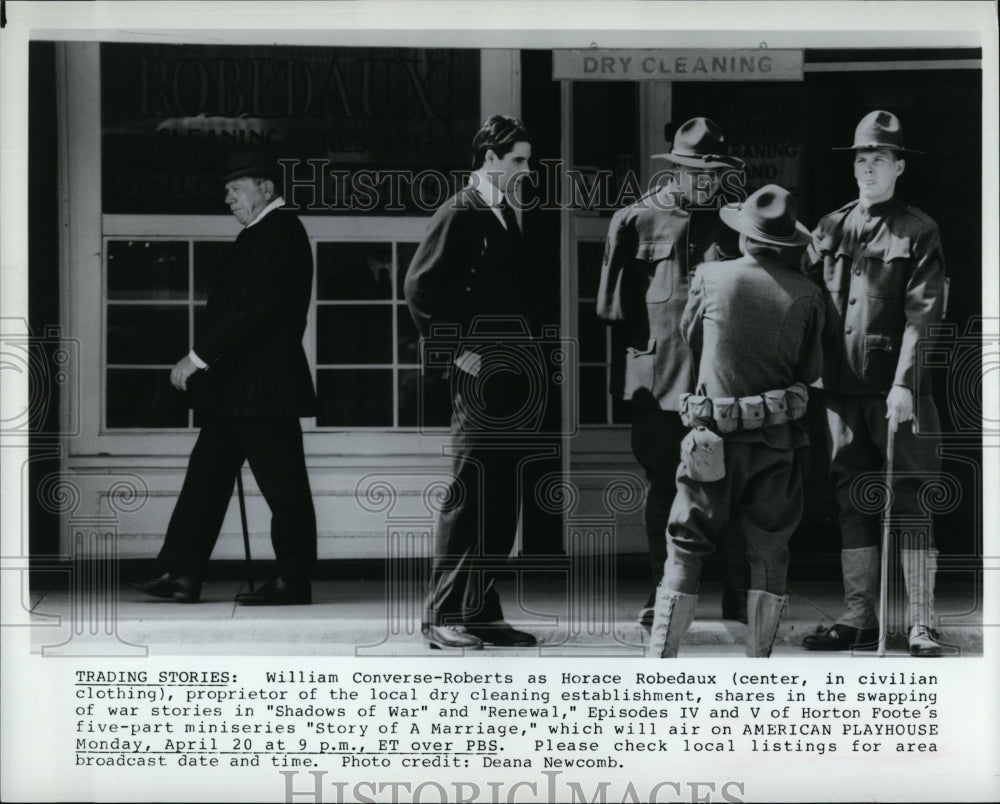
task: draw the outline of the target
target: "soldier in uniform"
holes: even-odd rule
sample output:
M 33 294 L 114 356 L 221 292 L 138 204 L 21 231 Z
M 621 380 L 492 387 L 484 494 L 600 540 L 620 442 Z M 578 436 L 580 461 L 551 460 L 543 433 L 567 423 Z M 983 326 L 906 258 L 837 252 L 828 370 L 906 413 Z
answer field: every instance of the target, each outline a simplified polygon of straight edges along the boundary
M 895 198 L 895 184 L 906 167 L 905 155 L 916 152 L 904 148 L 901 122 L 890 112 L 878 110 L 866 115 L 857 126 L 852 149 L 860 197 L 823 218 L 814 232 L 806 261 L 807 271 L 825 288 L 829 332 L 823 381 L 831 444 L 831 474 L 842 539 L 841 558 L 846 608 L 835 624 L 805 638 L 804 646 L 812 650 L 845 650 L 857 646 L 873 646 L 879 633 L 876 606 L 880 580 L 880 529 L 877 517 L 857 510 L 851 496 L 851 486 L 859 474 L 884 470 L 888 440 L 894 437 L 893 517 L 922 516 L 916 493 L 924 479 L 940 470 L 938 416 L 928 383 L 914 359 L 919 341 L 926 337 L 926 327 L 942 318 L 945 289 L 944 258 L 937 224 L 922 211 Z M 940 656 L 943 649 L 934 630 L 933 590 L 937 556 L 930 528 L 907 529 L 901 534 L 900 557 L 908 597 L 909 649 L 912 656 Z
M 699 263 L 738 257 L 737 235 L 720 221 L 718 211 L 724 183 L 728 189 L 742 189 L 744 163 L 727 155 L 722 130 L 711 120 L 698 116 L 684 123 L 676 133 L 670 152 L 653 156 L 670 161 L 669 180 L 635 203 L 616 212 L 610 224 L 598 293 L 597 314 L 606 321 L 623 323 L 628 343 L 622 398 L 632 401 L 632 452 L 647 474 L 648 488 L 644 514 L 653 585 L 649 597 L 638 618 L 647 629 L 652 621 L 652 605 L 666 555 L 666 527 L 674 494 L 680 442 L 685 432 L 678 415 L 680 393 L 693 391 L 690 355 L 680 338 L 679 323 L 687 300 L 690 278 Z M 725 575 L 723 617 L 746 622 L 746 593 L 749 576 L 738 531 L 724 541 Z
M 668 555 L 656 596 L 648 655 L 673 658 L 693 618 L 703 557 L 714 551 L 723 523 L 737 521 L 745 539 L 751 577 L 748 601 L 747 657 L 769 657 L 784 606 L 789 542 L 803 511 L 801 458 L 809 437 L 803 422 L 808 394 L 806 386 L 820 377 L 822 366 L 823 295 L 798 269 L 802 247 L 809 243 L 809 231 L 796 221 L 796 202 L 787 190 L 770 184 L 752 194 L 741 208 L 725 207 L 719 213 L 724 223 L 740 233 L 741 259 L 701 264 L 695 275 L 681 324 L 681 335 L 691 351 L 696 374 L 696 395 L 685 394 L 681 401 L 681 419 L 691 430 L 683 441 L 677 488 L 668 524 Z

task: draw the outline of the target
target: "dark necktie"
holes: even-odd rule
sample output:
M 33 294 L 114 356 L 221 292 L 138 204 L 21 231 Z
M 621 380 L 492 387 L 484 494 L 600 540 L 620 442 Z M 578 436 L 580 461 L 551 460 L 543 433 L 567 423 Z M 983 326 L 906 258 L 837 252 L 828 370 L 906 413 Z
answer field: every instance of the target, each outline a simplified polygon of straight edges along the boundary
M 504 198 L 498 205 L 508 232 L 515 236 L 520 236 L 521 232 L 513 211 L 507 204 Z

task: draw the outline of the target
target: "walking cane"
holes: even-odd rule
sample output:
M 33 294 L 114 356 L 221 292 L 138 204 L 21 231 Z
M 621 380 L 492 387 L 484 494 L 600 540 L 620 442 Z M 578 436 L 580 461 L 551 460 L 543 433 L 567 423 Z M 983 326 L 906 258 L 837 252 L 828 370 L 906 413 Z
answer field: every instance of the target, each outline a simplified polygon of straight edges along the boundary
M 238 471 L 236 480 L 244 544 L 247 565 L 248 583 L 248 588 L 250 593 L 255 592 L 254 588 L 249 539 L 247 518 L 241 465 Z
M 885 654 L 887 603 L 888 567 L 890 551 L 890 521 L 893 497 L 892 492 L 894 452 L 894 439 L 897 427 L 897 422 L 894 414 L 889 417 L 886 454 L 886 501 L 884 506 L 881 552 L 880 592 L 879 613 L 879 627 L 877 655 L 882 658 Z

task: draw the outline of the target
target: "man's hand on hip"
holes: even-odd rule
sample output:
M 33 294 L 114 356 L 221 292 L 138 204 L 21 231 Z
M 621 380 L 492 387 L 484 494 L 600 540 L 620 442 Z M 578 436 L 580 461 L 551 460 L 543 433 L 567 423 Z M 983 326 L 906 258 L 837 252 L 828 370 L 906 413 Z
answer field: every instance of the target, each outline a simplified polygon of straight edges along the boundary
M 199 369 L 187 355 L 178 361 L 171 371 L 171 384 L 179 390 L 187 391 L 187 380 Z

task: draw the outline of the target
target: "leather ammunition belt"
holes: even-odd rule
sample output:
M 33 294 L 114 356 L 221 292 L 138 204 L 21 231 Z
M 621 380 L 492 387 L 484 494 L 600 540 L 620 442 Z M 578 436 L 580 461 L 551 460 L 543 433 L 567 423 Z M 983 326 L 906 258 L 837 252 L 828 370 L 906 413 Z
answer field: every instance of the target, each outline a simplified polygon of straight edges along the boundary
M 680 400 L 681 405 L 680 416 L 683 424 L 688 427 L 705 426 L 721 434 L 757 429 L 794 421 L 803 417 L 806 413 L 808 394 L 807 387 L 799 382 L 787 388 L 768 391 L 758 395 L 742 397 L 708 397 L 687 393 L 681 395 Z

